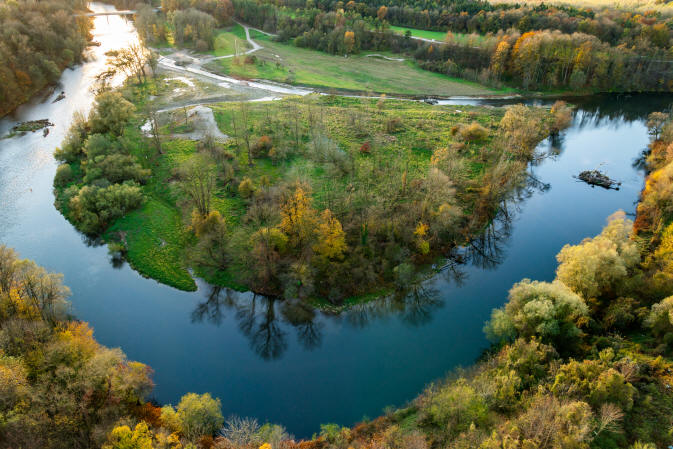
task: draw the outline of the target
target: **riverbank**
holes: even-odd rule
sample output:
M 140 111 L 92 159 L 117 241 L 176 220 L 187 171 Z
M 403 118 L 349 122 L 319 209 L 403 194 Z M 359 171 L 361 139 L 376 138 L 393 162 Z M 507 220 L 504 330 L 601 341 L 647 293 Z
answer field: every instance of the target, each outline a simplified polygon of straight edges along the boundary
M 75 12 L 85 10 L 85 4 L 79 1 L 71 2 L 61 0 L 47 4 L 22 1 L 3 4 L 0 25 L 5 32 L 5 36 L 14 36 L 15 41 L 2 42 L 4 62 L 0 70 L 0 77 L 3 81 L 0 86 L 0 118 L 12 113 L 18 107 L 39 96 L 48 97 L 64 70 L 81 62 L 91 39 L 90 33 L 92 25 L 90 18 L 77 17 Z M 40 23 L 39 27 L 23 27 L 19 25 L 29 23 Z M 45 38 L 50 40 L 50 46 L 42 45 Z M 13 42 L 25 42 L 20 45 Z

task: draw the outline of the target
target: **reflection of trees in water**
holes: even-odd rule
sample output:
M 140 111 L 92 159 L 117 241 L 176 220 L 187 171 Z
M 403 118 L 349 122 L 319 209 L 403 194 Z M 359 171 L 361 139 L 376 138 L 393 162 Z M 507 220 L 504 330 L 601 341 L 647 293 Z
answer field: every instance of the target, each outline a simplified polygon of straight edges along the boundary
M 472 239 L 463 247 L 459 257 L 463 262 L 468 263 L 483 269 L 494 269 L 502 262 L 506 254 L 505 249 L 512 232 L 512 224 L 516 214 L 520 212 L 521 205 L 535 193 L 544 193 L 550 190 L 551 185 L 543 182 L 530 170 L 526 175 L 524 182 L 512 191 L 499 205 L 493 218 L 481 233 Z
M 338 315 L 323 313 L 299 300 L 282 300 L 249 293 L 239 293 L 229 289 L 212 286 L 204 300 L 197 305 L 192 313 L 192 322 L 209 322 L 219 326 L 225 318 L 226 312 L 230 312 L 242 334 L 249 340 L 250 346 L 257 355 L 266 360 L 279 359 L 288 348 L 288 334 L 294 332 L 300 345 L 308 351 L 321 346 L 326 319 L 342 320 L 350 326 L 357 328 L 363 328 L 375 321 L 391 318 L 398 318 L 404 323 L 411 326 L 421 326 L 430 322 L 435 312 L 445 304 L 439 292 L 430 281 L 419 281 L 380 299 L 353 306 Z M 437 272 L 453 285 L 461 285 L 466 277 L 464 266 L 468 263 L 484 269 L 492 269 L 502 262 L 505 255 L 505 248 L 512 231 L 512 222 L 522 202 L 536 192 L 546 192 L 551 186 L 542 182 L 529 172 L 520 186 L 512 191 L 499 206 L 492 220 L 483 231 L 465 246 L 453 250 L 441 267 L 433 266 L 429 275 L 434 278 Z
M 416 326 L 427 324 L 432 318 L 434 312 L 445 304 L 440 298 L 439 291 L 424 282 L 419 282 L 407 289 L 379 299 L 351 307 L 341 314 L 350 327 L 364 328 L 371 322 L 393 317 L 397 317 L 406 324 Z
M 206 321 L 219 326 L 225 317 L 226 310 L 232 312 L 242 334 L 248 338 L 251 348 L 261 357 L 266 360 L 279 359 L 287 348 L 287 327 L 295 328 L 298 340 L 303 347 L 310 350 L 319 346 L 322 338 L 322 323 L 316 320 L 316 312 L 309 305 L 296 301 L 283 301 L 268 297 L 254 294 L 242 294 L 226 288 L 211 286 L 205 301 L 200 302 L 192 312 L 192 322 L 202 322 Z
M 662 111 L 669 110 L 673 100 L 673 96 L 669 94 L 612 94 L 610 95 L 596 95 L 587 97 L 569 98 L 567 102 L 578 105 L 582 113 L 576 119 L 574 124 L 580 128 L 587 126 L 599 126 L 617 129 L 625 123 L 646 120 L 648 114 L 654 111 Z

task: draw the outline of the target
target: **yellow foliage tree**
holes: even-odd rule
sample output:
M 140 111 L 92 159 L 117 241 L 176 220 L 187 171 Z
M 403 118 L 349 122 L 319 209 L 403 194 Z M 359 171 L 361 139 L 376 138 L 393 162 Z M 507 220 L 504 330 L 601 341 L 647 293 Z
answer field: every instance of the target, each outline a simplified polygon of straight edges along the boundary
M 152 442 L 153 438 L 152 433 L 145 422 L 140 422 L 132 431 L 128 425 L 117 426 L 113 429 L 108 436 L 107 442 L 101 447 L 104 449 L 154 449 Z
M 344 45 L 346 52 L 346 54 L 350 54 L 354 52 L 353 51 L 355 46 L 355 35 L 353 31 L 346 31 L 344 34 Z
M 339 221 L 331 212 L 328 208 L 322 212 L 317 230 L 317 242 L 313 248 L 319 254 L 329 259 L 342 259 L 344 253 L 347 248 L 345 238 L 345 234 Z
M 313 231 L 316 220 L 316 211 L 312 208 L 309 194 L 301 185 L 297 185 L 294 193 L 283 206 L 281 210 L 281 222 L 279 227 L 289 238 L 294 247 L 301 247 L 310 237 Z

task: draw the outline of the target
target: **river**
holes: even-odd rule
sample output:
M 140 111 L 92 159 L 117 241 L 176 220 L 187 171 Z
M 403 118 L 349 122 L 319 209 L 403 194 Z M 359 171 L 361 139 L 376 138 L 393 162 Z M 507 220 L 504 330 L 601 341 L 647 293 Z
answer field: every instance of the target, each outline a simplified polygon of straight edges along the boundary
M 323 423 L 351 424 L 365 416 L 376 417 L 386 405 L 401 405 L 416 396 L 426 384 L 458 366 L 472 364 L 488 344 L 481 329 L 492 308 L 502 305 L 512 284 L 523 278 L 550 280 L 554 277 L 555 255 L 565 243 L 576 243 L 601 231 L 607 217 L 619 208 L 633 214 L 644 177 L 636 162 L 649 141 L 644 122 L 649 112 L 666 108 L 673 98 L 659 95 L 599 97 L 580 100 L 572 126 L 555 141 L 542 143 L 543 149 L 556 148 L 555 155 L 530 168 L 532 186 L 517 199 L 510 202 L 484 237 L 465 251 L 468 263 L 451 267 L 406 298 L 378 301 L 336 317 L 312 311 L 290 302 L 276 302 L 249 294 L 237 294 L 201 285 L 197 293 L 182 292 L 144 278 L 126 266 L 113 266 L 104 247 L 93 247 L 54 209 L 51 185 L 56 166 L 51 153 L 64 136 L 74 111 L 87 111 L 93 99 L 89 87 L 104 65 L 103 53 L 136 39 L 132 25 L 118 16 L 96 17 L 94 34 L 101 47 L 93 47 L 90 62 L 64 72 L 61 80 L 67 99 L 56 103 L 35 101 L 20 108 L 14 116 L 0 121 L 0 135 L 20 120 L 48 118 L 56 124 L 45 139 L 40 132 L 0 141 L 0 241 L 53 271 L 64 273 L 65 282 L 71 289 L 74 316 L 93 325 L 96 338 L 104 345 L 122 348 L 129 357 L 149 364 L 155 371 L 154 397 L 161 403 L 176 403 L 184 392 L 210 392 L 221 399 L 225 415 L 233 413 L 284 424 L 296 437 L 310 436 Z M 598 167 L 623 183 L 620 191 L 592 188 L 572 178 L 581 170 Z M 456 100 L 451 103 L 484 103 L 477 100 Z M 96 10 L 112 7 L 93 5 Z

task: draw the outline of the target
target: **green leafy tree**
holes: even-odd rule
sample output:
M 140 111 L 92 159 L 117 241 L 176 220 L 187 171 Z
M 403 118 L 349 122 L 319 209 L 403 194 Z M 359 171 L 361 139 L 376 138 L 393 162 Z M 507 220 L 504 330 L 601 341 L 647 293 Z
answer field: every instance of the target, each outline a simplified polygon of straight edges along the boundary
M 514 285 L 510 291 L 508 301 L 504 308 L 494 310 L 490 321 L 485 328 L 485 332 L 492 341 L 512 340 L 519 336 L 526 338 L 537 337 L 543 342 L 552 344 L 557 348 L 567 348 L 577 342 L 581 335 L 580 326 L 588 319 L 588 307 L 580 297 L 558 280 L 551 283 L 532 281 L 526 279 Z

